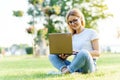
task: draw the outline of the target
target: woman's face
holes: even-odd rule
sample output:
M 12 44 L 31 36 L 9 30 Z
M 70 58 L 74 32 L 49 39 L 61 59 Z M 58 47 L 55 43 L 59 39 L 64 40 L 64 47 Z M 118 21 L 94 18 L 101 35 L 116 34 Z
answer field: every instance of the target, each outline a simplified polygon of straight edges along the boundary
M 68 19 L 68 25 L 74 30 L 80 29 L 82 25 L 81 26 L 81 21 L 79 17 L 75 16 L 69 16 Z

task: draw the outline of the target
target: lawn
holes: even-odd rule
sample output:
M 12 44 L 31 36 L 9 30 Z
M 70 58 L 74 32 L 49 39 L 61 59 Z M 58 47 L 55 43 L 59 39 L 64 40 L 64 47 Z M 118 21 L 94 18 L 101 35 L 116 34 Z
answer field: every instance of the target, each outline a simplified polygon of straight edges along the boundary
M 11 56 L 0 58 L 0 80 L 120 80 L 120 54 L 108 53 L 103 53 L 97 61 L 98 69 L 96 72 L 88 74 L 79 74 L 75 73 L 77 74 L 61 75 L 52 75 L 46 74 L 50 71 L 57 71 L 50 63 L 48 59 L 49 58 L 44 56 L 38 57 L 36 58 L 31 55 L 21 56 Z

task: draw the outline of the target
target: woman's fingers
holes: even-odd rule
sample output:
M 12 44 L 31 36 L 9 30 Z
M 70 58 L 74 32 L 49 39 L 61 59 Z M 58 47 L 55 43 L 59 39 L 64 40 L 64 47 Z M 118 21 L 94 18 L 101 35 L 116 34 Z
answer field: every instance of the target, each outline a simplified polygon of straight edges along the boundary
M 60 54 L 59 57 L 63 59 L 66 59 L 69 55 L 64 54 Z

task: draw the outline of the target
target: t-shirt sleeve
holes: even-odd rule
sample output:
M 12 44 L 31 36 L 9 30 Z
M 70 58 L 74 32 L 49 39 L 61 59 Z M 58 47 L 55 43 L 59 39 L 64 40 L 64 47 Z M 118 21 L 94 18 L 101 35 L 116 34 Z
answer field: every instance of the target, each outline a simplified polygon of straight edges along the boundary
M 92 30 L 91 33 L 91 40 L 98 39 L 99 39 L 98 33 L 94 30 Z

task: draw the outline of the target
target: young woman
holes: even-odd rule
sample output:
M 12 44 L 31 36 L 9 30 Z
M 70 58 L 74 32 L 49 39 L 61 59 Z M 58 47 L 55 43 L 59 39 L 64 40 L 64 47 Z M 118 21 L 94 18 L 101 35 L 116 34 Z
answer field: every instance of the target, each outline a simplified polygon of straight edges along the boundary
M 99 49 L 99 42 L 98 35 L 95 30 L 85 28 L 85 21 L 84 16 L 81 11 L 78 10 L 80 9 L 73 9 L 71 10 L 70 10 L 66 16 L 66 20 L 71 33 L 72 33 L 73 36 L 72 37 L 73 51 L 74 49 L 73 53 L 74 57 L 72 61 L 71 62 L 67 60 L 68 55 L 63 54 L 59 55 L 55 55 L 53 54 L 49 55 L 50 62 L 52 63 L 54 67 L 55 67 L 63 73 L 63 74 L 77 72 L 86 73 L 90 73 L 95 71 L 96 69 L 96 58 L 99 57 L 100 54 Z

